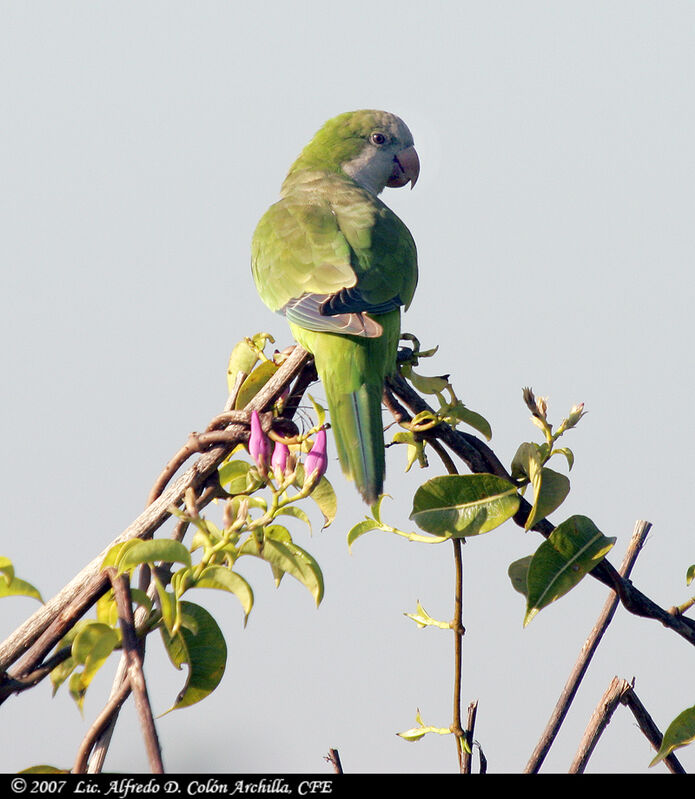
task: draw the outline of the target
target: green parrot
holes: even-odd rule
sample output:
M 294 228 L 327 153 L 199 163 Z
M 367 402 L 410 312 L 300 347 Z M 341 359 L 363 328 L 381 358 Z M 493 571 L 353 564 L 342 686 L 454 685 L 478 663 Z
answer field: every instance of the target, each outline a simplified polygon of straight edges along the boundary
M 409 129 L 398 116 L 379 110 L 359 110 L 339 115 L 325 123 L 295 161 L 282 185 L 281 199 L 269 208 L 258 224 L 252 240 L 252 272 L 259 295 L 270 309 L 286 316 L 295 340 L 313 355 L 319 377 L 324 387 L 338 455 L 344 473 L 354 481 L 364 500 L 371 505 L 382 494 L 385 469 L 384 439 L 381 406 L 385 377 L 395 370 L 400 330 L 401 307 L 409 308 L 417 283 L 417 259 L 415 243 L 405 224 L 377 197 L 385 187 L 414 186 L 419 174 L 419 161 Z

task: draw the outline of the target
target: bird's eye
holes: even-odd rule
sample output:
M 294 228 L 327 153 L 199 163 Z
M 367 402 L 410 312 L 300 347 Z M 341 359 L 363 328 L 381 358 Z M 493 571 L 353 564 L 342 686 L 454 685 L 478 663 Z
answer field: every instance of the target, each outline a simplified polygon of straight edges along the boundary
M 383 145 L 386 141 L 386 137 L 383 133 L 377 132 L 371 133 L 370 140 L 374 145 Z

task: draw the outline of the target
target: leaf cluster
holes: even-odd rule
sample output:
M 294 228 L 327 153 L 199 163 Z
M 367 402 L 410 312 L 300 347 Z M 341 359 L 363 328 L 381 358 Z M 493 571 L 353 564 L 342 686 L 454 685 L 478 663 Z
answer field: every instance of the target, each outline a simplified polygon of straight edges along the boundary
M 178 518 L 182 530 L 193 529 L 189 545 L 173 538 L 131 539 L 111 547 L 101 565 L 128 577 L 132 586 L 137 571 L 147 569 L 152 581 L 149 593 L 131 587 L 131 596 L 139 611 L 138 635 L 142 638 L 158 629 L 170 660 L 177 669 L 187 666 L 188 678 L 170 710 L 198 703 L 215 689 L 224 675 L 227 652 L 224 636 L 217 621 L 203 606 L 190 600 L 192 590 L 209 589 L 231 593 L 241 604 L 245 626 L 254 604 L 254 589 L 238 568 L 248 556 L 266 562 L 277 587 L 287 574 L 305 586 L 318 606 L 324 595 L 324 578 L 315 557 L 295 542 L 289 525 L 298 523 L 311 533 L 312 522 L 302 503 L 309 498 L 322 514 L 324 528 L 332 523 L 337 507 L 335 492 L 325 476 L 306 475 L 302 459 L 311 447 L 311 438 L 324 423 L 325 411 L 314 402 L 318 424 L 302 436 L 282 442 L 291 453 L 283 470 L 248 460 L 242 444 L 218 468 L 219 496 L 224 499 L 221 524 L 197 513 L 194 496 L 184 509 L 170 507 L 171 514 Z M 80 620 L 60 642 L 57 649 L 70 648 L 70 656 L 50 673 L 55 692 L 67 680 L 71 696 L 81 709 L 89 684 L 112 652 L 122 647 L 118 609 L 113 590 L 109 590 L 96 604 L 96 618 Z M 239 381 L 248 399 L 258 392 L 278 367 L 273 360 L 262 356 L 262 348 L 271 337 L 260 334 L 239 344 L 232 355 L 228 377 L 236 383 L 236 367 L 245 379 Z M 7 570 L 8 584 L 16 593 L 29 590 Z

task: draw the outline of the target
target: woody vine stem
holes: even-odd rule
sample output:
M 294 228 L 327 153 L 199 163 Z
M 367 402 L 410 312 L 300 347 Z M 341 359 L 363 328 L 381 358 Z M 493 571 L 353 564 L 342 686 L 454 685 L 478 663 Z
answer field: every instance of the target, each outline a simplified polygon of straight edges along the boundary
M 99 555 L 95 558 L 52 599 L 48 601 L 0 645 L 0 703 L 10 696 L 35 686 L 70 654 L 69 648 L 51 653 L 55 646 L 109 587 L 109 576 L 100 569 L 105 553 L 116 544 L 134 539 L 148 539 L 170 517 L 172 507 L 185 507 L 190 517 L 219 495 L 218 467 L 236 446 L 249 438 L 248 415 L 255 409 L 270 424 L 272 414 L 268 413 L 280 395 L 286 396 L 284 416 L 287 425 L 315 374 L 308 353 L 296 346 L 274 375 L 246 405 L 243 413 L 232 411 L 229 402 L 223 414 L 212 422 L 204 433 L 192 436 L 167 467 L 153 489 L 146 510 Z M 488 473 L 511 481 L 510 475 L 492 450 L 479 438 L 441 422 L 416 434 L 436 452 L 450 475 L 459 474 L 450 453 L 462 460 L 473 473 Z M 452 538 L 455 575 L 453 619 L 448 625 L 454 634 L 454 657 L 453 716 L 450 732 L 455 736 L 460 772 L 470 772 L 475 706 L 469 708 L 468 721 L 464 724 L 461 711 L 462 651 L 464 630 L 462 615 L 463 571 L 460 539 Z M 656 620 L 691 644 L 695 644 L 695 622 L 683 615 L 681 608 L 665 610 L 643 594 L 607 560 L 603 560 L 589 573 L 614 591 L 621 604 L 631 613 Z M 383 401 L 397 422 L 406 424 L 417 414 L 432 410 L 425 401 L 399 373 L 388 378 Z M 114 687 L 114 693 L 81 750 L 76 767 L 78 771 L 86 767 L 90 752 L 94 756 L 94 742 L 111 726 L 130 687 L 129 680 Z M 523 497 L 513 521 L 523 527 L 532 508 Z M 131 646 L 129 657 L 134 681 L 140 677 L 136 648 Z M 553 525 L 545 519 L 531 528 L 547 538 L 553 530 Z M 186 460 L 197 453 L 199 459 L 180 476 L 174 476 Z M 156 740 L 152 733 L 153 761 L 157 761 Z M 89 770 L 100 770 L 100 763 L 89 763 Z M 173 535 L 181 535 L 185 526 L 181 525 Z M 134 631 L 139 632 L 136 613 Z M 143 701 L 144 716 L 149 715 Z M 154 771 L 161 767 L 153 762 Z

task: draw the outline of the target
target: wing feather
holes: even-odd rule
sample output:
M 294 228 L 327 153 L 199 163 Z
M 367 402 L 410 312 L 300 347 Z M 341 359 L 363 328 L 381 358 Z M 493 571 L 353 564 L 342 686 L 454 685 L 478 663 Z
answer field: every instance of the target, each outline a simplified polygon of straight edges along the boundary
M 404 223 L 377 198 L 347 178 L 332 174 L 318 172 L 303 174 L 285 184 L 285 195 L 267 211 L 259 223 L 252 242 L 252 271 L 261 298 L 272 310 L 286 314 L 290 321 L 307 329 L 371 337 L 381 335 L 381 327 L 364 313 L 383 314 L 411 302 L 417 280 L 417 257 L 413 239 Z

